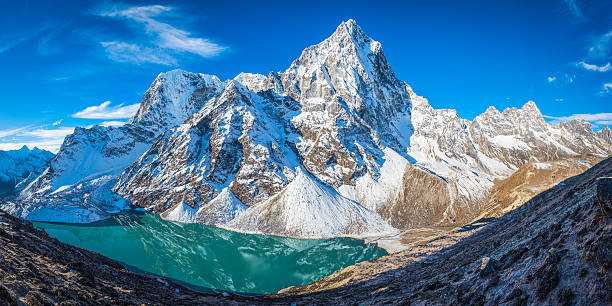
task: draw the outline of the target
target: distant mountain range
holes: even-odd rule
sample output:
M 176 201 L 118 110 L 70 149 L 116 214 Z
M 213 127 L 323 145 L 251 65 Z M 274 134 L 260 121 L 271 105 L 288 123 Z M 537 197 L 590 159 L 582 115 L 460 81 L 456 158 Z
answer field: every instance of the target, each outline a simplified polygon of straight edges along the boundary
M 40 174 L 35 172 L 38 170 L 44 169 L 49 161 L 54 155 L 54 154 L 48 151 L 39 149 L 35 147 L 31 151 L 25 144 L 21 149 L 17 150 L 0 151 L 0 196 L 12 194 L 17 184 L 28 177 L 31 173 L 34 177 Z
M 490 203 L 489 197 L 496 181 L 507 178 L 524 165 L 567 159 L 582 160 L 589 164 L 612 155 L 612 132 L 606 127 L 595 133 L 588 122 L 577 120 L 551 125 L 546 122 L 534 102 L 527 102 L 521 109 L 509 108 L 501 112 L 491 107 L 471 121 L 459 117 L 455 110 L 434 108 L 396 76 L 386 60 L 380 43 L 370 39 L 352 19 L 342 23 L 328 39 L 305 49 L 286 71 L 263 75 L 243 73 L 223 83 L 218 77 L 175 70 L 160 74 L 145 94 L 137 113 L 125 126 L 80 128 L 66 138 L 60 150 L 40 175 L 27 177 L 19 186 L 19 193 L 2 207 L 16 216 L 32 220 L 75 222 L 95 221 L 134 206 L 158 213 L 170 220 L 208 224 L 242 232 L 309 238 L 386 235 L 417 226 L 463 224 L 481 215 L 484 209 L 504 210 Z

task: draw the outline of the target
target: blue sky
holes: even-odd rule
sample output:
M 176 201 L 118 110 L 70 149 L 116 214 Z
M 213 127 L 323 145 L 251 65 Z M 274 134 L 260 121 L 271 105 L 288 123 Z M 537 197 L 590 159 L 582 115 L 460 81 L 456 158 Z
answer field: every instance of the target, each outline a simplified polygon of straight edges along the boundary
M 329 3 L 325 1 L 285 1 L 281 2 L 229 1 L 0 1 L 0 65 L 0 149 L 14 149 L 24 144 L 57 151 L 64 137 L 76 126 L 88 126 L 93 124 L 120 125 L 134 113 L 142 95 L 159 72 L 176 68 L 216 75 L 223 79 L 231 78 L 242 72 L 263 73 L 285 70 L 303 49 L 328 37 L 342 21 L 353 18 L 370 37 L 381 42 L 388 60 L 397 75 L 437 108 L 454 108 L 463 117 L 471 120 L 491 105 L 500 109 L 513 106 L 519 107 L 533 99 L 551 122 L 579 118 L 589 120 L 596 129 L 612 124 L 612 1 L 543 0 L 539 1 L 403 1 L 408 3 L 353 1 Z

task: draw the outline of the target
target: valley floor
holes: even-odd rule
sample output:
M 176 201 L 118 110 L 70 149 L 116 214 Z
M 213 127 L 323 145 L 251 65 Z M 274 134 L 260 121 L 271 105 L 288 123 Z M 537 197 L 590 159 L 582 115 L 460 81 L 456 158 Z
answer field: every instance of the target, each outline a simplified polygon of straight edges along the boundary
M 245 297 L 229 294 L 207 294 L 194 291 L 172 282 L 129 272 L 120 264 L 95 253 L 62 243 L 33 228 L 30 224 L 0 212 L 0 299 L 12 304 L 58 304 L 64 301 L 74 304 L 243 304 L 384 304 L 553 304 L 612 305 L 612 219 L 602 213 L 596 199 L 596 178 L 612 175 L 612 158 L 608 158 L 586 172 L 540 194 L 519 208 L 501 217 L 483 220 L 449 231 L 435 229 L 407 231 L 402 237 L 409 248 L 400 252 L 349 267 L 309 285 L 284 289 L 276 295 Z

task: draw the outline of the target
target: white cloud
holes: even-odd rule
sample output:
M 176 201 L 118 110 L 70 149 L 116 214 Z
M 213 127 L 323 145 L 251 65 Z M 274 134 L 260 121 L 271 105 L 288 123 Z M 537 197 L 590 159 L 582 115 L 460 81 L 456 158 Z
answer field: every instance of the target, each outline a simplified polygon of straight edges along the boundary
M 61 119 L 57 121 L 52 124 L 53 126 L 57 126 L 61 124 L 63 120 L 64 119 Z
M 11 150 L 18 149 L 25 145 L 31 148 L 36 147 L 54 152 L 57 152 L 61 146 L 66 135 L 73 133 L 74 129 L 73 127 L 62 127 L 50 129 L 40 127 L 30 130 L 33 127 L 30 127 L 15 129 L 20 131 L 9 135 L 5 134 L 0 134 L 0 138 L 8 136 L 15 136 L 10 139 L 0 139 L 0 150 Z
M 547 76 L 547 81 L 550 83 L 554 82 L 556 79 L 557 78 L 553 76 L 549 76 L 548 78 Z
M 610 83 L 605 83 L 601 86 L 603 87 L 600 93 L 601 95 L 612 94 L 612 82 Z
M 569 116 L 562 116 L 560 117 L 543 115 L 544 118 L 551 119 L 553 120 L 552 123 L 556 123 L 564 121 L 579 120 L 579 119 L 584 120 L 594 125 L 603 125 L 610 124 L 606 122 L 612 121 L 612 113 L 596 113 L 594 114 L 573 114 Z M 612 88 L 612 83 L 611 86 Z
M 555 101 L 558 102 L 562 102 L 565 100 L 562 98 L 556 98 Z
M 150 63 L 166 65 L 170 66 L 178 64 L 175 58 L 169 55 L 163 50 L 158 48 L 154 49 L 124 42 L 110 41 L 112 42 L 101 42 L 100 44 L 104 47 L 108 57 L 113 60 L 119 62 L 126 62 L 139 65 L 146 63 Z
M 99 16 L 122 19 L 143 27 L 145 31 L 144 34 L 150 38 L 155 47 L 149 47 L 120 42 L 109 42 L 112 44 L 103 45 L 107 50 L 111 59 L 127 62 L 140 63 L 147 62 L 168 65 L 175 64 L 176 60 L 170 55 L 159 49 L 171 50 L 177 52 L 185 52 L 195 54 L 207 58 L 216 57 L 228 48 L 204 38 L 192 37 L 192 33 L 175 27 L 159 20 L 160 15 L 173 11 L 173 7 L 158 5 L 152 5 L 150 6 L 138 6 L 119 9 L 117 7 L 102 9 L 98 14 Z M 125 52 L 131 53 L 129 56 L 116 56 Z M 155 59 L 147 61 L 143 60 L 153 55 Z M 108 48 L 116 48 L 109 52 Z
M 75 118 L 94 119 L 121 119 L 130 118 L 137 112 L 140 105 L 139 104 L 135 104 L 123 106 L 123 103 L 116 106 L 110 106 L 111 102 L 107 101 L 97 106 L 92 106 L 88 107 L 83 110 L 76 113 L 71 116 Z
M 98 124 L 101 126 L 110 127 L 114 127 L 121 126 L 127 123 L 124 121 L 105 121 Z
M 65 136 L 73 133 L 74 129 L 73 127 L 62 127 L 54 129 L 48 129 L 40 128 L 35 130 L 24 132 L 23 135 L 29 136 L 46 139 L 61 139 L 63 140 Z
M 606 65 L 600 66 L 593 64 L 589 64 L 583 61 L 582 61 L 577 64 L 578 65 L 587 70 L 594 71 L 605 72 L 610 70 L 611 68 L 612 70 L 612 65 L 608 62 Z

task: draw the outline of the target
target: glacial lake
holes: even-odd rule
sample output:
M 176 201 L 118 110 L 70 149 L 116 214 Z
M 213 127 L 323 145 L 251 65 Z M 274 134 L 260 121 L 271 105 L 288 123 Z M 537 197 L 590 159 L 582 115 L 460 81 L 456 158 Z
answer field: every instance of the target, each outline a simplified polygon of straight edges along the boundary
M 51 236 L 63 242 L 96 252 L 123 263 L 133 271 L 157 274 L 199 290 L 226 291 L 250 294 L 274 293 L 284 287 L 307 284 L 329 275 L 342 268 L 359 262 L 376 258 L 387 254 L 384 250 L 379 248 L 374 244 L 366 244 L 361 240 L 346 238 L 319 240 L 306 240 L 260 235 L 243 234 L 198 224 L 181 224 L 163 220 L 156 214 L 143 214 L 139 215 L 118 215 L 103 221 L 87 224 L 65 224 L 33 222 L 35 226 L 43 229 Z

